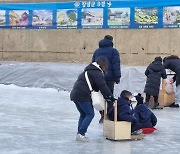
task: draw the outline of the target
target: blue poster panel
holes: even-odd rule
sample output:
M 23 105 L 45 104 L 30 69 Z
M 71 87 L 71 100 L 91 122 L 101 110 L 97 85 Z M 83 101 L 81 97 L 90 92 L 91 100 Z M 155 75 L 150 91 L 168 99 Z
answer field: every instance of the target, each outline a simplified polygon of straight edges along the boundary
M 64 2 L 60 2 L 28 3 L 14 3 L 10 4 L 4 3 L 0 4 L 0 28 L 27 29 L 70 29 L 89 29 L 102 28 L 106 29 L 111 28 L 130 28 L 140 29 L 163 28 L 180 28 L 180 1 L 174 0 L 128 0 L 118 1 L 112 0 L 114 1 L 100 1 Z

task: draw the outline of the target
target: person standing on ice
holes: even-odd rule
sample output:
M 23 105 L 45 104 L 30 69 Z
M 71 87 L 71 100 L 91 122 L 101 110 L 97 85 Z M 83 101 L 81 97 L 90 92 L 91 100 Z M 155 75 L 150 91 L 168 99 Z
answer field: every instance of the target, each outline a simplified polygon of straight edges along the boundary
M 106 35 L 99 43 L 99 47 L 94 53 L 92 58 L 92 62 L 93 62 L 100 56 L 105 56 L 108 60 L 109 64 L 108 65 L 107 73 L 105 74 L 105 78 L 107 85 L 110 89 L 113 94 L 114 90 L 114 86 L 115 82 L 117 85 L 120 81 L 121 74 L 120 61 L 120 57 L 119 53 L 117 49 L 113 48 L 113 37 L 110 35 Z M 100 118 L 99 123 L 103 123 L 104 115 L 103 111 L 100 111 L 101 116 L 101 120 Z
M 111 102 L 115 100 L 114 99 L 113 95 L 107 85 L 104 78 L 104 74 L 107 70 L 108 65 L 108 61 L 106 57 L 102 57 L 102 56 L 98 58 L 97 57 L 96 61 L 88 65 L 84 70 L 79 76 L 77 80 L 74 84 L 73 88 L 70 94 L 70 99 L 75 103 L 76 107 L 80 114 L 78 125 L 78 130 L 76 138 L 77 142 L 78 141 L 88 142 L 89 140 L 85 135 L 89 126 L 94 116 L 94 109 L 92 103 L 91 96 L 91 92 L 88 86 L 87 82 L 85 78 L 85 73 L 87 70 L 88 77 L 92 86 L 92 89 L 96 91 L 100 91 L 107 102 Z
M 168 56 L 163 59 L 163 64 L 165 69 L 169 69 L 174 72 L 176 73 L 174 77 L 173 76 L 171 83 L 172 81 L 172 83 L 176 81 L 176 91 L 175 95 L 176 99 L 175 100 L 175 104 L 180 104 L 180 61 L 179 57 L 175 55 L 170 55 L 172 56 Z
M 168 78 L 167 77 L 166 72 L 162 64 L 162 58 L 160 57 L 156 57 L 153 62 L 149 64 L 149 65 L 146 69 L 145 74 L 147 77 L 146 83 L 145 87 L 144 92 L 146 95 L 146 103 L 147 107 L 149 105 L 150 97 L 151 96 L 155 97 L 154 98 L 154 104 L 153 109 L 156 109 L 158 106 L 159 105 L 158 101 L 159 89 L 160 91 L 161 76 L 164 79 Z

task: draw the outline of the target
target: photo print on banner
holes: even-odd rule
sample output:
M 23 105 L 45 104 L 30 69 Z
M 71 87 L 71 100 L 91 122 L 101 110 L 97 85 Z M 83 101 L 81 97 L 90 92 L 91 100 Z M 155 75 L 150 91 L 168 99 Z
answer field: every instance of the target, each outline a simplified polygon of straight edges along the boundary
M 57 10 L 57 28 L 77 28 L 77 9 L 59 9 L 61 10 Z
M 138 27 L 141 28 L 153 28 L 155 27 L 153 26 L 158 24 L 158 8 L 135 8 L 135 24 L 140 26 Z
M 130 8 L 108 8 L 108 24 L 109 28 L 129 28 L 130 22 Z
M 163 26 L 166 28 L 176 28 L 180 27 L 180 6 L 176 7 L 164 7 L 163 12 Z

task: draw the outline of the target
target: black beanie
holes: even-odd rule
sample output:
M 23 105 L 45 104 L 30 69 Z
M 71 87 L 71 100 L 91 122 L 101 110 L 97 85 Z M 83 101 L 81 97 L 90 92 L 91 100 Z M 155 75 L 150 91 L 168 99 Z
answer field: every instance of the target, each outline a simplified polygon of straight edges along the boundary
M 155 57 L 155 61 L 159 61 L 162 62 L 162 58 L 159 56 L 160 57 Z
M 111 35 L 107 35 L 103 38 L 106 39 L 113 41 L 113 37 Z
M 137 101 L 137 105 L 143 104 L 143 98 L 139 92 L 138 95 L 135 96 L 135 97 Z

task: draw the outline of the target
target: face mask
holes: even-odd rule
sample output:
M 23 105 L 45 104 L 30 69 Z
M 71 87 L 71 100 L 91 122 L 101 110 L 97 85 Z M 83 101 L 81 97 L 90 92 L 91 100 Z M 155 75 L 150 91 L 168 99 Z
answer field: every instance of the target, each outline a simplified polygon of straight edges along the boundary
M 135 97 L 131 97 L 130 100 L 132 106 L 134 109 L 137 104 L 137 101 Z
M 135 97 L 131 97 L 130 100 L 132 102 L 136 102 L 136 98 Z
M 137 103 L 138 102 L 133 102 L 131 103 L 134 110 L 135 106 L 136 108 Z

